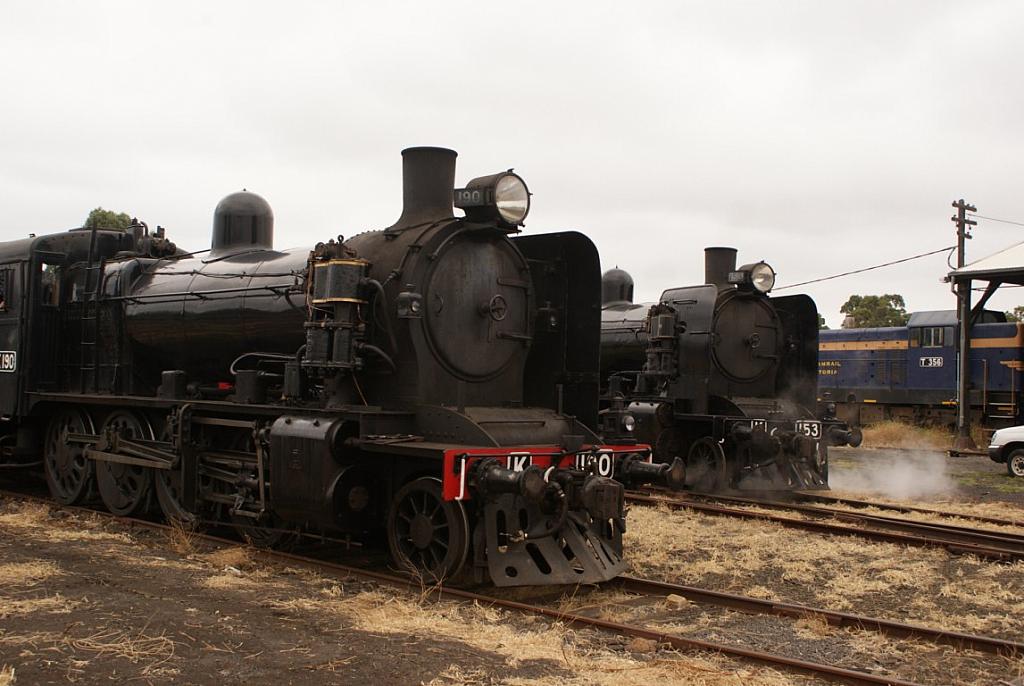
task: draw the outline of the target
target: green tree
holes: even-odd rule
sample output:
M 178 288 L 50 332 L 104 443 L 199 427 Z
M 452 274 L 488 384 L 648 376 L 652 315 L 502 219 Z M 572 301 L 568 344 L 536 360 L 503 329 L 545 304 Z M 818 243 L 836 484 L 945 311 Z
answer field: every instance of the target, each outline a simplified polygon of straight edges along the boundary
M 903 297 L 896 294 L 885 294 L 883 295 L 851 295 L 845 304 L 841 307 L 840 312 L 852 317 L 856 327 L 869 327 L 902 326 L 906 324 L 909 318 Z
M 131 225 L 131 217 L 125 213 L 117 213 L 113 211 L 103 209 L 102 207 L 97 207 L 90 212 L 82 227 L 89 229 L 95 228 L 110 229 L 125 229 Z
M 1010 311 L 1005 312 L 1006 318 L 1008 322 L 1019 322 L 1024 321 L 1024 306 L 1016 306 Z
M 818 317 L 818 324 L 819 330 L 828 330 L 829 328 L 826 323 L 825 319 L 819 312 Z

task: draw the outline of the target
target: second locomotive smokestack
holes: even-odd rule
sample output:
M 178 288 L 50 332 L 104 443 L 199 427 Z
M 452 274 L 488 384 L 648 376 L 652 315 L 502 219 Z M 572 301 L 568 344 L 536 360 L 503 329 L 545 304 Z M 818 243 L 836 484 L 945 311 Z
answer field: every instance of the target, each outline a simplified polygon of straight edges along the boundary
M 457 152 L 449 149 L 434 147 L 415 147 L 402 150 L 403 162 L 403 210 L 399 219 L 388 231 L 401 231 L 415 226 L 453 217 L 453 195 Z
M 728 247 L 707 247 L 705 251 L 705 283 L 717 286 L 720 291 L 731 287 L 728 281 L 729 273 L 736 270 L 737 249 Z

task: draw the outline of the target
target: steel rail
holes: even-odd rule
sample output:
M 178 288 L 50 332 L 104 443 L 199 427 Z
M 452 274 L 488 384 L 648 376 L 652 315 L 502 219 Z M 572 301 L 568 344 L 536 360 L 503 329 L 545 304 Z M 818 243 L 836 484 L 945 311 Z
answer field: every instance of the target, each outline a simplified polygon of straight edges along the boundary
M 1024 527 L 1024 520 L 1016 520 L 925 508 L 870 501 L 812 493 L 799 492 L 794 495 L 802 500 L 812 502 L 819 502 L 829 504 L 843 504 L 858 508 L 865 508 L 870 507 L 904 513 L 917 513 L 944 517 L 968 519 L 989 524 L 1008 526 Z
M 856 685 L 922 686 L 914 682 L 826 664 L 812 662 L 777 654 L 685 637 L 639 626 L 591 617 L 460 589 L 441 586 L 427 587 L 421 581 L 405 576 L 364 569 L 280 551 L 252 548 L 253 556 L 268 561 L 282 561 L 298 565 L 316 572 L 360 578 L 432 596 L 440 600 L 444 598 L 481 602 L 491 606 L 522 613 L 544 616 L 571 626 L 589 627 L 622 636 L 641 638 L 682 650 L 697 650 L 711 652 L 749 660 L 776 667 L 782 666 L 799 672 L 825 678 L 831 681 Z M 76 506 L 58 506 L 48 499 L 0 489 L 0 496 L 40 502 L 69 511 L 98 515 L 110 520 L 156 531 L 171 531 L 175 528 L 168 524 L 114 515 L 109 512 Z M 238 541 L 196 532 L 193 536 L 198 540 L 219 545 L 239 545 Z
M 797 604 L 772 601 L 666 582 L 620 575 L 615 581 L 623 590 L 648 595 L 679 595 L 693 602 L 711 604 L 753 614 L 765 614 L 791 618 L 819 617 L 832 626 L 874 631 L 899 638 L 920 639 L 935 643 L 1006 656 L 1024 655 L 1024 643 L 990 637 L 932 628 L 873 617 L 835 611 Z
M 997 547 L 1020 548 L 1024 553 L 1024 534 L 986 529 L 979 529 L 938 522 L 925 522 L 869 513 L 856 512 L 847 510 L 774 500 L 766 500 L 733 496 L 701 493 L 691 495 L 703 499 L 731 503 L 748 504 L 773 509 L 779 509 L 825 517 L 829 517 L 848 522 L 867 522 L 894 529 L 915 532 L 935 533 L 942 534 L 966 543 L 990 544 Z
M 785 527 L 814 531 L 820 533 L 865 538 L 871 540 L 901 544 L 918 547 L 941 547 L 952 553 L 974 555 L 982 559 L 1003 562 L 1011 562 L 1024 559 L 1024 550 L 961 542 L 945 539 L 829 523 L 817 520 L 801 519 L 766 513 L 727 507 L 685 499 L 631 493 L 627 493 L 626 501 L 651 505 L 663 505 L 676 509 L 687 509 L 715 516 L 724 516 L 773 522 Z

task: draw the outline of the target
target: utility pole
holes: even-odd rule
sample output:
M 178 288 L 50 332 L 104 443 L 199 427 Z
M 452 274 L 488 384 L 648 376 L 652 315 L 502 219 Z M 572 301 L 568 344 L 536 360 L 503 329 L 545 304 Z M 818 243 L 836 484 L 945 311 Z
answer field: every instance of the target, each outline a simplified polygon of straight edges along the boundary
M 963 267 L 965 262 L 965 241 L 972 238 L 968 231 L 970 226 L 975 226 L 978 222 L 966 218 L 966 212 L 977 213 L 977 208 L 961 199 L 951 204 L 958 210 L 957 215 L 951 217 L 951 221 L 955 222 L 957 226 L 957 268 Z
M 971 279 L 956 279 L 958 308 L 957 312 L 959 339 L 957 409 L 957 434 L 954 444 L 954 450 L 975 450 L 976 446 L 970 434 L 970 349 L 971 307 Z M 958 212 L 951 219 L 957 226 L 957 269 L 962 268 L 965 263 L 965 241 L 971 237 L 968 231 L 970 226 L 975 226 L 977 222 L 967 218 L 967 212 L 977 212 L 977 208 L 961 199 L 951 204 Z

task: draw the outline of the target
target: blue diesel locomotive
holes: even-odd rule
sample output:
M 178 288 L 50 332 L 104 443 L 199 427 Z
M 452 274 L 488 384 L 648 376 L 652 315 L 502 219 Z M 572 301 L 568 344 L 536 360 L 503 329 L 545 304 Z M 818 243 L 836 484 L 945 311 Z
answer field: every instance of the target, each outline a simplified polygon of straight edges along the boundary
M 824 330 L 819 333 L 819 395 L 822 402 L 835 402 L 838 416 L 850 423 L 862 425 L 888 419 L 897 419 L 915 423 L 954 425 L 956 416 L 958 332 L 955 310 L 912 313 L 907 326 Z M 1006 321 L 1002 312 L 984 311 L 971 331 L 970 397 L 972 422 L 995 427 L 1024 423 L 1021 370 L 1024 365 L 1024 324 Z

